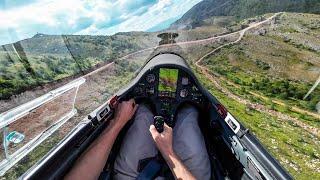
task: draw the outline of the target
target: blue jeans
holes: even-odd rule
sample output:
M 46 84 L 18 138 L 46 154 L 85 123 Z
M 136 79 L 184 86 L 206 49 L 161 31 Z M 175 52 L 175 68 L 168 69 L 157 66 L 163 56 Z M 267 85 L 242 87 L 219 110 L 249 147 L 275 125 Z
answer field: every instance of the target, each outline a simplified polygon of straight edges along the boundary
M 198 116 L 198 112 L 193 106 L 188 106 L 179 110 L 177 117 L 177 121 L 173 130 L 173 147 L 175 152 L 179 157 L 191 173 L 198 179 L 205 180 L 210 179 L 211 173 L 210 162 L 203 137 L 197 122 Z M 153 118 L 154 116 L 150 110 L 144 105 L 140 105 L 137 111 L 133 124 L 129 129 L 125 137 L 119 153 L 116 159 L 114 168 L 116 173 L 115 179 L 134 179 L 139 175 L 138 168 L 139 160 L 156 156 L 158 151 L 149 131 L 150 124 L 153 124 Z

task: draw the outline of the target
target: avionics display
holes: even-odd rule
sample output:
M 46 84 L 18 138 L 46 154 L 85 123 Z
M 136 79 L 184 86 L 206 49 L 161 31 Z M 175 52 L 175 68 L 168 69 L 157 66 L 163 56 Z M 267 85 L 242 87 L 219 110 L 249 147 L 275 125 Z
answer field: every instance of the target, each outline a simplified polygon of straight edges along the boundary
M 165 91 L 172 92 L 176 92 L 177 87 L 178 73 L 178 69 L 174 69 L 160 68 L 159 75 L 159 82 L 158 91 L 162 92 Z

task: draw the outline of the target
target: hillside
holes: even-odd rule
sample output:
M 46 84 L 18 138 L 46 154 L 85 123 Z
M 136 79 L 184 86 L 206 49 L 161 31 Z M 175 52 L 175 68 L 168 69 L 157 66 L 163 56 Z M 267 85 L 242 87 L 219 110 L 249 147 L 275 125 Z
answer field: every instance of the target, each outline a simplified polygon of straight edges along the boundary
M 283 12 L 281 11 L 290 12 L 317 13 L 320 13 L 320 2 L 317 0 L 253 0 L 203 0 L 192 8 L 186 13 L 177 21 L 171 25 L 169 29 L 190 29 L 202 26 L 207 23 L 204 21 L 215 16 L 222 16 L 233 17 L 238 19 L 242 19 L 255 16 L 260 15 L 267 13 L 278 12 Z
M 76 76 L 85 74 L 118 58 L 133 52 L 143 49 L 157 46 L 160 40 L 157 36 L 158 32 L 121 32 L 111 36 L 79 35 L 57 35 L 37 34 L 30 38 L 13 43 L 0 46 L 0 100 L 9 100 L 14 95 L 18 95 L 27 91 L 33 91 L 35 88 L 48 90 L 59 86 L 52 87 L 52 82 L 62 81 L 65 79 L 72 79 Z M 216 26 L 211 26 L 189 31 L 179 31 L 178 42 L 202 39 L 211 37 L 215 34 L 219 34 L 228 32 L 227 28 L 223 28 Z M 27 98 L 23 98 L 18 101 L 26 102 L 42 94 L 42 92 Z M 0 112 L 11 107 L 2 103 L 0 106 Z
M 271 22 L 250 30 L 246 32 L 239 42 L 225 46 L 206 57 L 195 70 L 199 72 L 198 76 L 212 94 L 216 96 L 244 125 L 250 129 L 266 147 L 292 175 L 296 179 L 319 179 L 320 168 L 319 129 L 320 125 L 319 114 L 312 116 L 304 111 L 296 112 L 297 107 L 311 111 L 315 111 L 315 104 L 320 101 L 320 87 L 316 88 L 307 99 L 303 101 L 303 97 L 320 75 L 320 51 L 319 47 L 320 27 L 320 15 L 297 13 L 283 13 Z M 204 67 L 205 71 L 197 69 Z
M 251 31 L 244 37 L 240 43 L 222 50 L 213 56 L 205 60 L 205 64 L 213 71 L 224 76 L 231 81 L 240 85 L 245 91 L 250 89 L 265 95 L 271 98 L 277 98 L 288 101 L 289 104 L 303 107 L 303 108 L 315 111 L 316 104 L 320 101 L 320 89 L 318 88 L 305 100 L 302 99 L 320 75 L 320 42 L 318 37 L 320 36 L 320 15 L 306 14 L 296 14 L 284 13 L 281 17 L 277 18 L 273 25 L 263 27 L 257 31 Z
M 52 35 L 38 34 L 31 38 L 16 42 L 16 43 L 4 45 L 0 47 L 0 99 L 8 99 L 12 95 L 18 94 L 32 88 L 51 82 L 70 77 L 75 75 L 84 74 L 89 71 L 97 65 L 110 62 L 117 58 L 137 50 L 147 47 L 156 45 L 158 40 L 155 36 L 150 36 L 151 33 L 135 32 L 129 33 L 119 33 L 112 36 L 66 35 Z

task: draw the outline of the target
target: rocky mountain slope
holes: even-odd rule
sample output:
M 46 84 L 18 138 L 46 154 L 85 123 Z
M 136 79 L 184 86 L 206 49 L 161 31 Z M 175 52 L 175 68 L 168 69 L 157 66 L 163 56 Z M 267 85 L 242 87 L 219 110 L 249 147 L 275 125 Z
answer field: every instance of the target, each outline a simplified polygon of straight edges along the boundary
M 240 42 L 232 46 L 223 49 L 205 61 L 206 65 L 214 72 L 217 72 L 245 89 L 250 89 L 261 93 L 271 98 L 275 97 L 287 101 L 291 106 L 296 105 L 316 112 L 316 105 L 320 100 L 320 88 L 315 89 L 308 98 L 304 98 L 308 91 L 317 80 L 320 75 L 320 15 L 313 14 L 293 13 L 285 13 L 280 16 L 271 24 L 266 25 L 258 29 L 248 32 Z
M 242 19 L 268 13 L 285 11 L 288 12 L 318 13 L 320 13 L 320 1 L 316 0 L 252 0 L 203 0 L 192 8 L 186 13 L 178 20 L 170 26 L 170 29 L 191 29 L 203 25 L 205 20 L 214 16 L 230 16 Z

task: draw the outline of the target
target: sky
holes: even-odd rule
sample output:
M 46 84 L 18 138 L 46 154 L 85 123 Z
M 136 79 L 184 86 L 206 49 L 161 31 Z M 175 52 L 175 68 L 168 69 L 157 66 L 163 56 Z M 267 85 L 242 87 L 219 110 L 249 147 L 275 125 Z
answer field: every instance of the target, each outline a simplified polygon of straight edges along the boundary
M 0 44 L 11 43 L 23 39 L 33 37 L 36 33 L 51 34 L 68 34 L 111 35 L 119 32 L 138 31 L 156 31 L 166 28 L 172 23 L 181 17 L 186 11 L 202 0 L 0 0 Z

